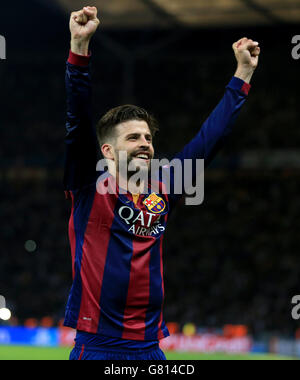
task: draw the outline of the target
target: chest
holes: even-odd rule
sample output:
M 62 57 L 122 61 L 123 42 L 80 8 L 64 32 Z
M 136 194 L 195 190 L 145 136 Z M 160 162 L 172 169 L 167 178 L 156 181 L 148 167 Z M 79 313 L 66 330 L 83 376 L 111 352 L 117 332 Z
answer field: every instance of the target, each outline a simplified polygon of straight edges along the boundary
M 168 201 L 164 196 L 154 193 L 146 194 L 142 194 L 138 197 L 134 198 L 131 194 L 124 195 L 108 194 L 104 196 L 96 193 L 90 217 L 102 226 L 106 226 L 110 227 L 112 231 L 118 232 L 122 234 L 126 233 L 146 237 L 159 237 L 165 230 L 168 214 Z

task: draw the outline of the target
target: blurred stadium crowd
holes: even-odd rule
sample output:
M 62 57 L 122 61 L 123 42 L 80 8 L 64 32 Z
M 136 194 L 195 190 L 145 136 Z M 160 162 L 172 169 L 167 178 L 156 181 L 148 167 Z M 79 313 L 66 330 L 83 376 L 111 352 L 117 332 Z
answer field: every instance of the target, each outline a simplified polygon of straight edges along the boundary
M 272 39 L 272 31 L 261 29 L 252 31 L 261 42 L 263 51 L 260 67 L 254 79 L 252 92 L 244 111 L 238 120 L 236 131 L 221 154 L 206 173 L 204 205 L 197 207 L 186 207 L 182 202 L 170 220 L 165 240 L 165 317 L 168 322 L 175 321 L 181 324 L 192 322 L 200 326 L 215 327 L 227 324 L 245 324 L 257 335 L 270 330 L 292 335 L 298 325 L 291 318 L 291 297 L 300 292 L 299 275 L 299 220 L 300 206 L 299 189 L 300 171 L 294 168 L 269 169 L 258 167 L 246 170 L 239 166 L 240 156 L 247 150 L 263 150 L 272 155 L 273 150 L 283 149 L 287 151 L 300 145 L 298 94 L 299 71 L 295 63 L 289 60 L 288 50 L 278 55 L 278 46 Z M 57 322 L 62 318 L 71 280 L 71 262 L 67 234 L 70 205 L 65 199 L 62 185 L 64 149 L 65 98 L 64 89 L 64 65 L 68 52 L 68 35 L 63 26 L 52 38 L 49 34 L 45 39 L 47 47 L 38 44 L 27 49 L 11 48 L 6 62 L 2 64 L 0 72 L 2 88 L 0 99 L 2 105 L 0 137 L 0 218 L 1 222 L 0 289 L 15 316 L 21 324 L 26 318 L 50 316 Z M 230 44 L 246 31 L 231 31 L 223 32 L 217 51 L 211 43 L 218 34 L 216 31 L 200 49 L 199 43 L 207 33 L 193 31 L 180 36 L 177 42 L 164 49 L 133 62 L 130 79 L 132 83 L 130 94 L 126 92 L 124 64 L 98 42 L 93 48 L 94 115 L 95 120 L 111 107 L 127 102 L 134 102 L 152 111 L 160 121 L 161 131 L 155 143 L 160 156 L 170 157 L 192 138 L 221 96 L 235 68 Z M 141 32 L 133 40 L 134 32 L 110 32 L 109 37 L 131 47 L 154 43 L 160 36 L 159 32 Z M 286 30 L 280 37 L 282 45 L 289 44 L 290 31 Z M 37 243 L 32 250 L 27 248 L 29 239 Z M 64 36 L 57 44 L 56 38 L 59 32 Z

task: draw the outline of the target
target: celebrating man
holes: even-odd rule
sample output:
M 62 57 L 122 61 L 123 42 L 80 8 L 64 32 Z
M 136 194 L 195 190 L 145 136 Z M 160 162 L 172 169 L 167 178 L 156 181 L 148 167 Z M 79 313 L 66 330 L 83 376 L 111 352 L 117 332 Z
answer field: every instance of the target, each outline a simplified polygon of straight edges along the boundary
M 154 155 L 153 138 L 158 130 L 157 122 L 147 111 L 137 106 L 127 105 L 114 108 L 101 118 L 95 129 L 93 125 L 91 114 L 91 87 L 89 42 L 99 26 L 96 7 L 86 7 L 79 11 L 72 13 L 70 21 L 71 39 L 71 48 L 66 70 L 67 110 L 66 163 L 64 184 L 67 196 L 72 200 L 72 211 L 69 226 L 69 234 L 72 256 L 73 282 L 66 310 L 65 325 L 77 329 L 76 344 L 71 354 L 71 360 L 115 359 L 166 360 L 158 342 L 169 335 L 163 316 L 164 283 L 163 276 L 162 243 L 168 217 L 178 201 L 184 194 L 175 193 L 172 187 L 166 192 L 166 185 L 159 175 L 155 184 L 150 182 L 142 191 L 124 191 L 124 177 L 120 177 L 121 153 L 126 153 L 126 164 L 132 163 L 149 172 Z M 225 95 L 192 141 L 186 145 L 182 151 L 174 157 L 180 161 L 204 159 L 206 164 L 210 162 L 228 135 L 250 89 L 250 81 L 257 66 L 260 50 L 257 42 L 244 38 L 232 45 L 238 63 L 236 73 L 226 88 Z M 100 173 L 96 169 L 99 150 L 108 162 L 108 170 Z M 176 183 L 177 179 L 171 175 L 171 184 Z M 196 175 L 192 169 L 191 176 Z

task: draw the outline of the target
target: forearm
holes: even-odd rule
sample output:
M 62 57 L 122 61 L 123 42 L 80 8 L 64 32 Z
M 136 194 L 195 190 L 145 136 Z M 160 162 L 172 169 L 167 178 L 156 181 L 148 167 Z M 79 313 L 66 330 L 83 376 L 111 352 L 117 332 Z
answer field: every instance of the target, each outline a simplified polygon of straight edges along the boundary
M 92 99 L 91 92 L 91 78 L 89 68 L 89 63 L 90 57 L 78 55 L 70 52 L 67 64 L 65 80 L 66 80 L 67 108 L 68 116 L 68 120 L 71 124 L 75 123 L 86 124 L 91 122 L 91 103 Z
M 252 77 L 255 71 L 255 69 L 250 68 L 247 66 L 238 66 L 234 76 L 237 78 L 238 78 L 249 84 L 250 84 Z

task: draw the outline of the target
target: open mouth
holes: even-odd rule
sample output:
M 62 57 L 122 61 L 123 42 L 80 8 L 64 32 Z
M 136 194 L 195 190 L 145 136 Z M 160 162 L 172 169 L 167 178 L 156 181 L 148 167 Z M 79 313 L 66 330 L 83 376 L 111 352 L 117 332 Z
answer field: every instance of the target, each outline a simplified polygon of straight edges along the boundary
M 138 153 L 138 154 L 133 157 L 136 158 L 137 158 L 146 162 L 149 162 L 150 158 L 150 154 L 148 153 Z

